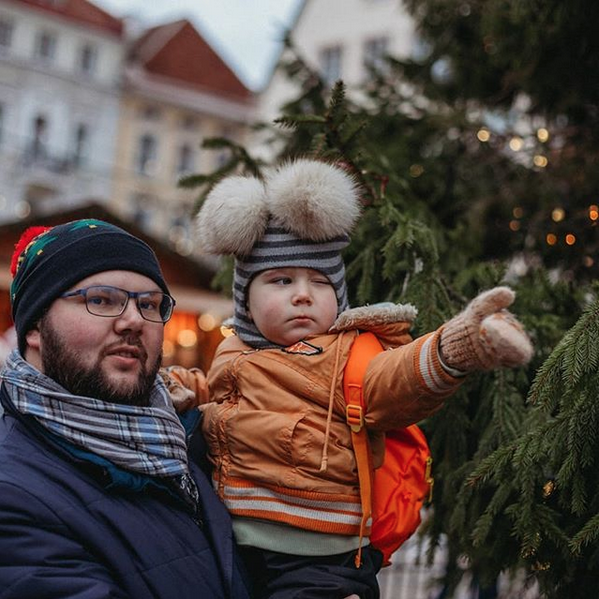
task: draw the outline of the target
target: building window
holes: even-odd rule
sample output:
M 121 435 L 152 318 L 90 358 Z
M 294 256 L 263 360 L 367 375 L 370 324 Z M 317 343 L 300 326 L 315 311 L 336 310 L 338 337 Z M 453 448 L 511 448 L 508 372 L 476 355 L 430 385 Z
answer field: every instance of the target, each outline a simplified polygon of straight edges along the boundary
M 195 165 L 195 153 L 189 144 L 183 144 L 178 149 L 176 174 L 179 177 L 185 176 L 190 174 L 194 171 Z
M 91 75 L 94 71 L 96 66 L 97 58 L 97 48 L 93 45 L 85 43 L 80 49 L 78 65 L 80 72 L 86 75 Z
M 161 114 L 160 108 L 156 106 L 150 105 L 146 105 L 148 106 L 143 106 L 140 110 L 141 117 L 145 120 L 150 121 L 155 121 L 160 120 Z
M 134 193 L 131 197 L 131 204 L 133 207 L 133 213 L 132 215 L 134 223 L 141 228 L 148 230 L 151 226 L 154 219 L 154 203 L 151 195 L 140 193 Z
M 47 154 L 46 143 L 47 129 L 48 129 L 46 117 L 42 115 L 37 115 L 32 122 L 32 133 L 28 150 L 29 157 L 34 161 L 45 158 Z
M 327 85 L 332 85 L 341 78 L 341 74 L 342 50 L 341 46 L 336 45 L 325 48 L 321 51 L 319 57 L 321 74 L 324 81 Z
M 36 35 L 35 50 L 35 55 L 36 57 L 46 61 L 51 61 L 54 59 L 56 51 L 57 39 L 53 33 L 46 31 L 41 31 Z
M 188 131 L 196 130 L 198 127 L 198 118 L 193 115 L 186 115 L 181 117 L 179 123 L 181 129 Z
M 0 49 L 6 49 L 10 48 L 12 41 L 14 27 L 14 23 L 10 20 L 3 17 L 0 20 Z
M 388 40 L 385 36 L 368 40 L 365 42 L 364 47 L 363 63 L 367 71 L 373 69 L 379 72 L 383 72 L 388 68 L 385 59 L 388 52 Z
M 87 125 L 81 123 L 76 126 L 74 140 L 74 147 L 72 163 L 76 167 L 82 166 L 85 162 L 88 154 L 89 132 Z
M 155 168 L 157 149 L 157 143 L 155 137 L 149 134 L 144 134 L 139 138 L 138 145 L 136 163 L 137 172 L 142 175 L 146 176 L 150 176 Z

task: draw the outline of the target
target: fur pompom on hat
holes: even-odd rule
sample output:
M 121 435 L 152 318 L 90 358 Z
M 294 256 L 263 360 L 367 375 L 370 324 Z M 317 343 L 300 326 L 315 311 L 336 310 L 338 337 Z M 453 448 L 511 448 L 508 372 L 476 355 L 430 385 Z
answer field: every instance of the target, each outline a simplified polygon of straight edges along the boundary
M 197 218 L 197 236 L 200 249 L 206 253 L 228 255 L 246 255 L 250 253 L 256 241 L 262 237 L 266 229 L 269 217 L 264 184 L 255 177 L 232 176 L 224 179 L 215 185 L 207 197 Z
M 223 179 L 211 190 L 197 217 L 198 246 L 208 253 L 235 256 L 234 293 L 235 308 L 234 327 L 241 339 L 253 347 L 274 347 L 256 328 L 247 311 L 247 289 L 255 274 L 268 269 L 290 267 L 302 267 L 318 270 L 328 277 L 336 293 L 339 313 L 348 307 L 345 272 L 341 251 L 349 242 L 349 235 L 360 214 L 359 187 L 353 177 L 340 167 L 321 161 L 306 159 L 299 159 L 284 164 L 268 173 L 263 182 L 256 178 L 234 176 Z
M 299 238 L 314 241 L 326 241 L 334 237 L 349 234 L 360 214 L 360 206 L 356 182 L 344 171 L 329 164 L 312 160 L 300 159 L 282 166 L 266 177 L 267 199 L 268 208 L 276 224 Z

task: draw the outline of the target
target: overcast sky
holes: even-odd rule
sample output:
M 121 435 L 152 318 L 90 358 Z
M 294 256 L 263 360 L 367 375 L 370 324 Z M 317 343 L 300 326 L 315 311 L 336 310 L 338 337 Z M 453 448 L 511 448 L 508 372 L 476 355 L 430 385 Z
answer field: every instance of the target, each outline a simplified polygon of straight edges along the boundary
M 279 53 L 282 34 L 293 19 L 303 0 L 91 0 L 96 4 L 117 17 L 134 16 L 152 25 L 185 17 L 191 20 L 206 40 L 236 72 L 246 85 L 255 90 L 265 84 L 275 61 Z

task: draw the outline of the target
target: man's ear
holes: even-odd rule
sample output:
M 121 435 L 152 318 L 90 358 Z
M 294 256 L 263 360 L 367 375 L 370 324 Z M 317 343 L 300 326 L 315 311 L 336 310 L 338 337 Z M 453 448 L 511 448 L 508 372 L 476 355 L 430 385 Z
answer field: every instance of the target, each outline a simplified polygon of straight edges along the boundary
M 38 324 L 36 324 L 32 329 L 27 332 L 25 338 L 28 346 L 39 351 L 41 343 L 41 337 Z

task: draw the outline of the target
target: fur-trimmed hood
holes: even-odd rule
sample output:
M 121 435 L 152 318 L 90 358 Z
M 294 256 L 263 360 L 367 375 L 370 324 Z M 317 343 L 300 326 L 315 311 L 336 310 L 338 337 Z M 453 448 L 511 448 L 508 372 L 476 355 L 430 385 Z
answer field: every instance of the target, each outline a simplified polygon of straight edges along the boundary
M 413 323 L 417 316 L 417 310 L 412 304 L 396 304 L 389 302 L 363 306 L 346 310 L 340 314 L 331 328 L 329 332 L 338 332 L 355 329 L 368 330 L 375 330 L 379 327 L 400 322 Z

